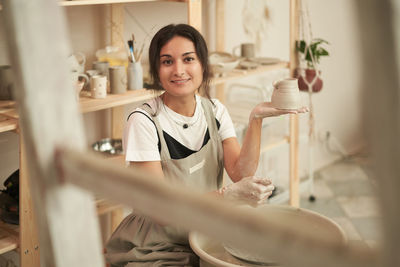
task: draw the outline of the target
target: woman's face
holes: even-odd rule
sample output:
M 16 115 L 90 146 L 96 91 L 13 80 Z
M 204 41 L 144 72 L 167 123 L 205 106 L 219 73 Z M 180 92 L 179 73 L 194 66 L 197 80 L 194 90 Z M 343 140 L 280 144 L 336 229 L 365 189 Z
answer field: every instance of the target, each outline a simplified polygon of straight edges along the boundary
M 203 71 L 202 66 L 197 56 L 193 42 L 181 36 L 175 36 L 161 48 L 159 61 L 160 60 L 159 76 L 161 84 L 168 94 L 175 96 L 182 96 L 193 95 L 200 86 L 202 82 Z

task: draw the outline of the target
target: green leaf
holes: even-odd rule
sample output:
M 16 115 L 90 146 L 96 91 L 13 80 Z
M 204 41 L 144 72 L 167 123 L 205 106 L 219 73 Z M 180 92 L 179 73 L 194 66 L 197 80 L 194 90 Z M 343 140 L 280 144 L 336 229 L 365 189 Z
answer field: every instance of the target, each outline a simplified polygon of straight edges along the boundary
M 296 42 L 296 47 L 297 51 L 302 52 L 300 53 L 304 53 L 305 52 L 306 42 L 303 40 L 299 41 Z

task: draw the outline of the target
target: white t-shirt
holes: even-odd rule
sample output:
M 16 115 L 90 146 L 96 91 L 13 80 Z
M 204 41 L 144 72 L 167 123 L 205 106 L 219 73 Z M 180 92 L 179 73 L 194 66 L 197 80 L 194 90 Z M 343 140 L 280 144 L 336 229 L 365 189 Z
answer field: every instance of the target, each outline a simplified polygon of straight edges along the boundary
M 194 151 L 200 151 L 207 131 L 207 123 L 201 103 L 201 97 L 196 95 L 196 108 L 193 117 L 186 117 L 175 112 L 164 105 L 160 97 L 150 100 L 148 103 L 154 111 L 159 109 L 158 118 L 159 122 L 163 131 L 185 147 Z M 126 161 L 161 161 L 158 145 L 159 141 L 156 128 L 151 119 L 151 115 L 139 107 L 134 112 L 130 114 L 127 124 L 124 131 L 123 143 L 126 156 Z M 220 124 L 218 132 L 222 141 L 228 138 L 236 136 L 232 121 L 226 108 L 221 102 L 216 99 L 212 99 L 213 103 L 213 110 L 216 119 Z M 183 128 L 185 123 L 189 127 Z

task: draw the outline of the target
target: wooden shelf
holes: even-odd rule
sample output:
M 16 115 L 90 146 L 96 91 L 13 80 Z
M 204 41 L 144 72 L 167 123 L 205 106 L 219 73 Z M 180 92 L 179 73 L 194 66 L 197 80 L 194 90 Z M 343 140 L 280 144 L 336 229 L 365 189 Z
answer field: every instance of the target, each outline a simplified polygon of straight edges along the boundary
M 257 67 L 258 68 L 245 70 L 246 69 L 236 69 L 230 72 L 225 74 L 224 76 L 220 77 L 213 78 L 211 84 L 214 85 L 220 84 L 233 80 L 241 78 L 244 78 L 253 75 L 262 74 L 268 71 L 280 69 L 289 67 L 289 62 L 282 61 L 274 64 L 264 65 L 259 66 Z
M 0 222 L 0 254 L 6 253 L 19 247 L 19 226 L 17 225 L 8 224 L 1 221 Z
M 1 116 L 0 117 L 0 133 L 3 132 L 12 131 L 17 129 L 18 127 L 18 121 L 17 119 L 13 119 L 5 118 Z
M 73 6 L 92 5 L 113 4 L 125 3 L 129 3 L 150 2 L 158 2 L 162 1 L 167 2 L 186 2 L 189 0 L 72 0 L 70 1 L 63 0 L 59 1 L 60 6 Z M 0 10 L 2 10 L 2 6 L 0 3 Z
M 123 94 L 108 94 L 106 98 L 102 99 L 95 99 L 90 97 L 90 92 L 87 91 L 81 92 L 80 101 L 80 108 L 82 113 L 97 111 L 110 108 L 124 105 L 136 102 L 147 100 L 157 96 L 159 93 L 151 91 L 144 89 L 138 90 L 129 90 Z
M 60 1 L 60 5 L 63 6 L 72 6 L 91 5 L 110 4 L 126 3 L 143 2 L 160 2 L 160 1 L 160 0 L 74 0 L 70 1 Z M 187 0 L 161 0 L 161 1 L 165 1 L 174 2 L 187 2 Z
M 18 127 L 18 114 L 15 108 L 15 101 L 0 101 L 0 133 L 3 132 L 16 130 Z

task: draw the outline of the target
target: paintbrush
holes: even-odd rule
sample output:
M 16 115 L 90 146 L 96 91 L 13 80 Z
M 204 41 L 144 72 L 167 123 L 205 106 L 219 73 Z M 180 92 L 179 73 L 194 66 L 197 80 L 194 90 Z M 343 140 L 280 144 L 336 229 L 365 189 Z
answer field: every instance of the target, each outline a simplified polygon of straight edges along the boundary
M 134 47 L 133 40 L 128 40 L 128 44 L 131 56 L 131 58 L 132 62 L 136 62 L 134 54 Z

